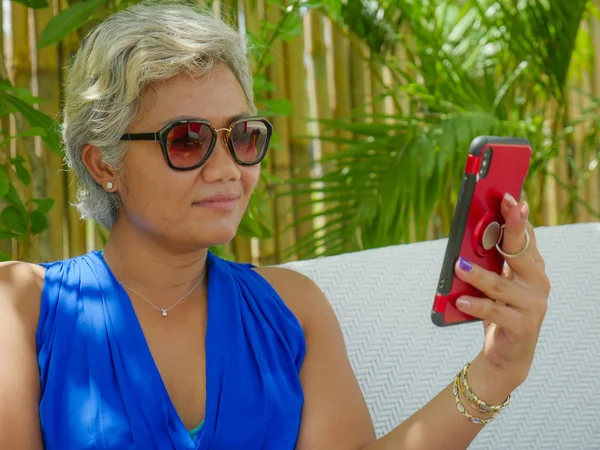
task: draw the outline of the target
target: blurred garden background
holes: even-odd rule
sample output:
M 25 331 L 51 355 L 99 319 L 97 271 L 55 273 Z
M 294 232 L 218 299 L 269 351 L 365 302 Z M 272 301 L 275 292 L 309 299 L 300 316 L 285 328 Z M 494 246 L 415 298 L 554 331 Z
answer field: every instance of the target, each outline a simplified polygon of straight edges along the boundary
M 469 143 L 476 135 L 526 136 L 534 146 L 533 161 L 525 189 L 536 226 L 600 220 L 600 173 L 598 167 L 600 124 L 600 0 L 223 0 L 200 3 L 237 27 L 252 53 L 258 109 L 274 123 L 276 135 L 263 170 L 260 184 L 234 242 L 214 250 L 227 257 L 262 265 L 447 236 Z M 58 127 L 66 69 L 86 32 L 113 12 L 134 2 L 125 0 L 2 0 L 2 58 L 0 90 L 1 149 L 0 182 L 0 258 L 39 261 L 69 258 L 103 246 L 108 233 L 97 224 L 80 220 L 74 207 L 75 181 L 63 164 Z

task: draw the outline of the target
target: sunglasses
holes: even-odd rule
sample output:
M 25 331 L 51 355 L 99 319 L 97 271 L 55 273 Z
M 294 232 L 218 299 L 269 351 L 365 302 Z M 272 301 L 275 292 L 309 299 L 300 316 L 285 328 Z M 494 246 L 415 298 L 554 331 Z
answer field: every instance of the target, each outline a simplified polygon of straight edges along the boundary
M 165 160 L 170 168 L 181 171 L 196 169 L 206 162 L 215 148 L 219 131 L 226 131 L 225 141 L 235 161 L 241 165 L 247 166 L 259 164 L 265 156 L 272 134 L 273 126 L 267 119 L 260 117 L 242 117 L 233 121 L 228 128 L 216 129 L 210 122 L 200 119 L 185 119 L 172 121 L 160 130 L 153 133 L 125 133 L 120 140 L 129 140 L 156 141 L 160 143 Z

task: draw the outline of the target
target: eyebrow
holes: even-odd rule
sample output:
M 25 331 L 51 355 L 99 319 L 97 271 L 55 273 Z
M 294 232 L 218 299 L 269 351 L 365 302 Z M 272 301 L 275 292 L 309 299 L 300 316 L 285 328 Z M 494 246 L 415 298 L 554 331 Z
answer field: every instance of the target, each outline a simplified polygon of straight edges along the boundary
M 211 122 L 207 119 L 195 116 L 184 115 L 182 116 L 178 116 L 168 119 L 160 124 L 161 128 L 172 122 L 180 120 L 203 120 Z M 241 112 L 229 117 L 227 123 L 230 124 L 239 119 L 247 117 L 251 117 L 251 114 L 247 112 Z

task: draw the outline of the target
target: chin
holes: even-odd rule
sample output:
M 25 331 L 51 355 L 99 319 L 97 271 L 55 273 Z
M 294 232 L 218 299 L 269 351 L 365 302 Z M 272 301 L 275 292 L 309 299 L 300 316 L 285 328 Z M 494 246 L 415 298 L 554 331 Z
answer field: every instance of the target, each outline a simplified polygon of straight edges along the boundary
M 238 224 L 216 224 L 216 226 L 208 228 L 209 227 L 204 227 L 198 234 L 201 238 L 203 242 L 209 242 L 209 246 L 225 244 L 233 240 L 237 232 Z

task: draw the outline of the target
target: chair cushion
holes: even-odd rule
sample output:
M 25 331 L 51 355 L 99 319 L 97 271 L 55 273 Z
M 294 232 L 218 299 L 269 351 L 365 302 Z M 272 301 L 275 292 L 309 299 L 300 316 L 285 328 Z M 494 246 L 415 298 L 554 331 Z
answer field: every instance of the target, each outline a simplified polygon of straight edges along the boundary
M 446 243 L 446 239 L 406 245 L 400 245 L 283 265 L 309 276 L 320 286 L 334 307 L 342 326 L 351 362 L 368 403 L 378 436 L 384 435 L 425 404 L 450 382 L 461 367 L 479 353 L 482 344 L 483 328 L 480 322 L 442 328 L 435 327 L 430 320 L 430 312 Z M 528 380 L 514 392 L 512 404 L 478 436 L 470 449 L 600 449 L 600 223 L 538 228 L 536 234 L 552 285 L 549 307 L 539 341 L 537 354 Z

